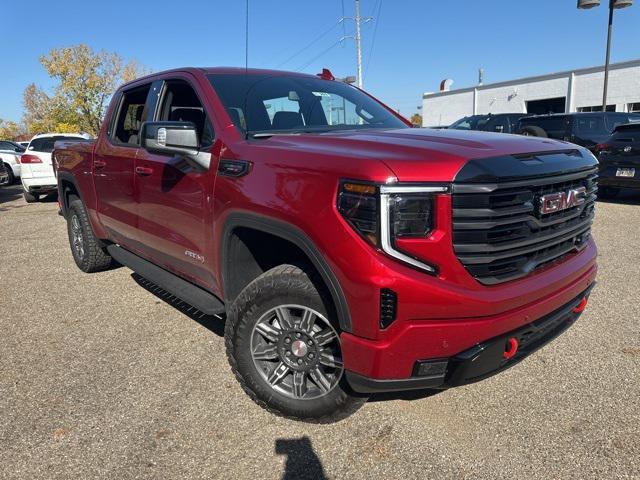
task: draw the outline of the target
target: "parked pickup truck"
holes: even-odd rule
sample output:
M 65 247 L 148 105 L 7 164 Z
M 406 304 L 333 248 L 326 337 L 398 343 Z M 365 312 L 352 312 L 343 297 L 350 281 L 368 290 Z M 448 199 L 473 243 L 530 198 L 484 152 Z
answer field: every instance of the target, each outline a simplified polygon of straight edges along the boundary
M 207 314 L 226 316 L 225 340 L 229 362 L 241 386 L 256 403 L 274 413 L 305 421 L 335 421 L 354 411 L 371 393 L 412 389 L 444 389 L 477 381 L 514 365 L 571 326 L 585 308 L 596 274 L 596 247 L 590 235 L 596 195 L 597 160 L 588 150 L 562 141 L 479 132 L 419 129 L 365 92 L 335 79 L 327 69 L 317 76 L 273 71 L 224 68 L 188 68 L 154 74 L 124 85 L 115 94 L 98 138 L 92 142 L 56 142 L 54 153 L 62 215 L 66 218 L 73 259 L 83 272 L 105 270 L 117 261 Z

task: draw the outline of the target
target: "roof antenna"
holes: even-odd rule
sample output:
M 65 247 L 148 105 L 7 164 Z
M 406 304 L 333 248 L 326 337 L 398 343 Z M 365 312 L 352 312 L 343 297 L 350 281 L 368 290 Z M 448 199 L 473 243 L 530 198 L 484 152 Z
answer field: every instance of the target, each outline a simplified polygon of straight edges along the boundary
M 249 0 L 246 0 L 246 17 L 245 34 L 246 32 L 245 39 L 245 73 L 247 73 L 248 67 L 248 55 L 249 33 Z

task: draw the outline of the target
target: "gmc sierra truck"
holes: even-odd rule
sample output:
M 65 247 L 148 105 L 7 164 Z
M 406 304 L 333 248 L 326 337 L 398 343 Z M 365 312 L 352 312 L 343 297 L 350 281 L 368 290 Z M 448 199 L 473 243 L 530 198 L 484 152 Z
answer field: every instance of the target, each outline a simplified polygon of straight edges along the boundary
M 584 310 L 596 276 L 596 247 L 590 234 L 597 188 L 597 159 L 586 149 L 563 141 L 492 133 L 412 128 L 408 121 L 360 89 L 335 79 L 328 69 L 317 75 L 234 68 L 187 68 L 153 74 L 122 86 L 114 95 L 98 138 L 91 142 L 56 142 L 54 154 L 62 216 L 67 220 L 72 256 L 82 272 L 94 272 L 123 264 L 206 314 L 224 316 L 227 357 L 239 384 L 256 403 L 270 411 L 294 419 L 319 422 L 334 421 L 351 414 L 371 393 L 415 389 L 443 389 L 475 382 L 514 365 L 571 326 Z

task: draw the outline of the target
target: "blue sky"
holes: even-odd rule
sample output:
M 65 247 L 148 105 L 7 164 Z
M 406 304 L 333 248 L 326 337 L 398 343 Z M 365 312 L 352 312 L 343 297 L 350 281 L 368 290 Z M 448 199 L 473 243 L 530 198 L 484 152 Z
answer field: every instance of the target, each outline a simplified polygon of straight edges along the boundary
M 576 10 L 576 0 L 394 0 L 362 0 L 362 15 L 377 17 L 362 28 L 363 39 L 364 85 L 366 89 L 405 115 L 414 113 L 424 91 L 435 91 L 443 78 L 454 78 L 453 88 L 474 85 L 480 65 L 485 68 L 485 83 L 602 64 L 605 50 L 607 10 L 604 5 L 588 11 Z M 0 118 L 19 120 L 22 114 L 22 92 L 30 81 L 49 89 L 52 85 L 37 58 L 52 48 L 86 42 L 93 48 L 119 52 L 125 59 L 134 58 L 155 71 L 182 66 L 243 66 L 245 58 L 245 0 L 163 1 L 110 0 L 106 2 L 64 0 L 60 2 L 40 1 L 11 1 L 4 5 L 0 47 L 3 68 L 0 72 Z M 318 72 L 325 65 L 338 77 L 356 73 L 356 56 L 353 39 L 339 42 L 340 36 L 354 34 L 353 22 L 338 24 L 344 2 L 345 15 L 353 16 L 354 0 L 250 0 L 250 31 L 249 66 Z M 632 7 L 616 12 L 612 60 L 621 61 L 640 58 L 640 4 L 640 0 Z M 297 55 L 300 50 L 316 39 L 314 43 Z

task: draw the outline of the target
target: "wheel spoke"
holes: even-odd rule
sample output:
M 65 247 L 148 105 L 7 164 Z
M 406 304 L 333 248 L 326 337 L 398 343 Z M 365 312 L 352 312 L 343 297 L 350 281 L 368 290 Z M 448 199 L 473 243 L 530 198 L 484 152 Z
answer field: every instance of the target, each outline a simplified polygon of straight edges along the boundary
M 279 334 L 280 334 L 280 330 L 266 322 L 262 322 L 257 324 L 255 328 L 263 337 L 272 342 L 277 342 Z
M 320 355 L 320 364 L 333 368 L 342 368 L 343 364 L 341 359 L 334 356 L 329 352 L 323 351 Z
M 319 333 L 315 334 L 314 338 L 320 346 L 326 345 L 332 341 L 337 338 L 336 334 L 333 330 L 329 328 L 324 330 Z
M 281 328 L 285 330 L 294 329 L 294 323 L 290 315 L 289 310 L 285 307 L 278 307 L 275 312 L 278 322 Z
M 301 371 L 295 371 L 293 377 L 293 392 L 294 396 L 299 398 L 303 397 L 306 392 L 307 388 L 306 381 L 306 374 Z
M 253 358 L 256 360 L 273 360 L 278 358 L 277 347 L 275 344 L 262 344 L 257 347 L 253 352 Z
M 309 374 L 315 383 L 321 391 L 326 392 L 330 390 L 331 386 L 331 382 L 320 369 L 316 367 L 316 368 L 310 371 Z
M 310 310 L 305 309 L 303 313 L 302 318 L 299 325 L 300 329 L 310 334 L 312 333 L 312 329 L 314 324 L 315 324 L 316 318 L 315 314 Z
M 268 381 L 272 386 L 277 384 L 289 373 L 290 369 L 285 364 L 281 362 L 274 370 L 269 377 Z

